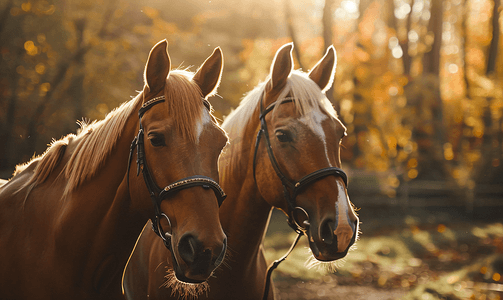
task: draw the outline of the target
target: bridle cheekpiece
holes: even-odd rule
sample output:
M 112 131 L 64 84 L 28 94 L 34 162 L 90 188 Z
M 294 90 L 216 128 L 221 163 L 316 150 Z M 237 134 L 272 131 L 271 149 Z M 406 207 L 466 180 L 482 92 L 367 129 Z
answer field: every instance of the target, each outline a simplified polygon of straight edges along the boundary
M 165 102 L 165 96 L 159 96 L 145 102 L 139 110 L 139 131 L 137 135 L 133 140 L 131 144 L 128 162 L 128 181 L 129 179 L 129 171 L 133 154 L 135 149 L 137 153 L 137 177 L 142 170 L 144 180 L 154 207 L 154 218 L 151 218 L 152 226 L 153 231 L 163 240 L 165 246 L 171 251 L 171 232 L 165 232 L 161 225 L 161 219 L 166 219 L 171 228 L 171 223 L 169 217 L 161 211 L 161 202 L 178 191 L 192 187 L 201 186 L 206 189 L 211 188 L 214 192 L 220 206 L 226 197 L 226 195 L 218 183 L 211 178 L 203 175 L 195 175 L 183 178 L 172 183 L 161 189 L 155 182 L 148 168 L 145 155 L 144 140 L 144 130 L 141 122 L 144 113 L 157 104 Z M 203 102 L 207 100 L 203 99 Z
M 284 261 L 293 250 L 302 235 L 307 235 L 307 231 L 310 225 L 309 220 L 309 215 L 306 210 L 296 204 L 296 197 L 302 190 L 314 182 L 328 176 L 336 176 L 341 177 L 347 188 L 348 180 L 346 173 L 341 169 L 336 167 L 329 167 L 323 168 L 306 175 L 297 181 L 290 180 L 284 175 L 279 166 L 273 152 L 268 132 L 265 118 L 268 113 L 273 110 L 276 105 L 293 102 L 293 98 L 287 98 L 273 102 L 265 109 L 263 109 L 263 102 L 264 96 L 260 100 L 260 118 L 261 126 L 257 134 L 253 160 L 253 175 L 256 183 L 256 160 L 260 141 L 262 136 L 264 136 L 265 144 L 269 158 L 275 172 L 282 183 L 284 195 L 287 203 L 288 225 L 298 234 L 287 253 L 279 259 L 274 261 L 267 269 L 263 296 L 263 300 L 268 299 L 268 294 L 271 281 L 271 277 L 272 273 L 282 261 Z M 300 212 L 304 214 L 306 219 L 300 225 L 295 217 L 295 212 Z
M 346 174 L 342 169 L 335 167 L 328 167 L 320 169 L 309 174 L 296 181 L 291 180 L 286 177 L 281 170 L 274 155 L 267 128 L 267 124 L 265 119 L 266 115 L 270 112 L 278 105 L 293 102 L 293 98 L 287 98 L 273 102 L 267 108 L 263 109 L 263 101 L 264 97 L 262 97 L 260 101 L 260 110 L 261 112 L 259 117 L 261 125 L 257 135 L 253 160 L 253 174 L 256 182 L 255 174 L 256 168 L 256 160 L 259 144 L 262 136 L 264 137 L 266 149 L 271 163 L 275 172 L 282 183 L 283 187 L 284 196 L 287 202 L 288 223 L 291 228 L 298 233 L 303 233 L 305 234 L 309 225 L 309 216 L 303 208 L 296 205 L 296 197 L 301 191 L 314 182 L 328 176 L 337 176 L 342 178 L 346 187 L 348 184 L 348 179 Z M 305 224 L 298 224 L 294 214 L 297 210 L 306 215 L 307 220 L 303 222 Z

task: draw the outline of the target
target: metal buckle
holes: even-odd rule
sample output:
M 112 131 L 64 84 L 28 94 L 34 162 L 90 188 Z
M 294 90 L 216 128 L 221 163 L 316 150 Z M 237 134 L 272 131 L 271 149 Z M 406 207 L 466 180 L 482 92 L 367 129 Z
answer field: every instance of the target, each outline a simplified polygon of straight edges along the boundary
M 166 245 L 166 243 L 170 243 L 172 235 L 171 229 L 172 231 L 172 225 L 169 218 L 166 214 L 161 212 L 159 216 L 156 216 L 156 229 L 158 234 L 164 242 Z M 161 217 L 163 217 L 168 221 L 170 229 L 170 232 L 166 232 L 162 227 L 161 222 Z
M 301 207 L 298 206 L 293 209 L 291 218 L 293 222 L 293 224 L 298 230 L 298 232 L 302 232 L 306 234 L 310 226 L 309 214 L 308 214 L 306 210 Z M 301 212 L 304 215 L 300 215 Z

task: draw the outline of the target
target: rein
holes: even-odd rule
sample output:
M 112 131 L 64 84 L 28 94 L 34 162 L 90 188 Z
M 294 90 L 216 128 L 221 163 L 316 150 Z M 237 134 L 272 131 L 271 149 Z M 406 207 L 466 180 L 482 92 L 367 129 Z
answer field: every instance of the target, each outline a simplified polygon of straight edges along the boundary
M 257 134 L 253 160 L 253 176 L 256 183 L 256 160 L 261 137 L 264 137 L 265 144 L 270 161 L 276 174 L 282 183 L 284 196 L 287 202 L 288 225 L 298 234 L 296 238 L 287 253 L 281 258 L 275 261 L 268 267 L 263 298 L 265 300 L 267 299 L 269 290 L 272 272 L 283 261 L 284 261 L 294 248 L 302 235 L 307 235 L 307 231 L 310 225 L 309 220 L 309 216 L 306 210 L 296 205 L 296 197 L 301 191 L 311 184 L 328 176 L 336 176 L 341 177 L 347 188 L 348 180 L 346 173 L 342 169 L 335 167 L 329 167 L 323 168 L 306 175 L 296 182 L 287 178 L 281 170 L 274 155 L 268 132 L 265 118 L 267 114 L 273 110 L 276 105 L 293 102 L 293 98 L 288 98 L 274 102 L 263 110 L 263 96 L 260 102 L 260 108 L 261 112 L 259 118 L 261 123 L 261 127 Z M 301 225 L 296 221 L 295 213 L 299 211 L 304 214 L 306 218 Z
M 154 214 L 155 218 L 151 218 L 152 226 L 153 231 L 163 240 L 165 246 L 172 252 L 171 238 L 172 236 L 171 232 L 165 232 L 161 225 L 161 218 L 166 219 L 171 227 L 171 223 L 168 216 L 161 211 L 161 202 L 173 194 L 181 190 L 197 186 L 201 186 L 205 189 L 211 188 L 214 192 L 220 206 L 226 197 L 226 195 L 218 183 L 209 177 L 201 175 L 196 175 L 183 178 L 172 183 L 161 189 L 155 182 L 148 168 L 145 155 L 144 140 L 144 130 L 141 121 L 144 113 L 157 104 L 165 102 L 165 96 L 159 96 L 144 103 L 139 110 L 139 131 L 137 135 L 133 140 L 131 144 L 128 162 L 127 175 L 129 184 L 129 172 L 133 154 L 135 149 L 137 153 L 137 177 L 141 169 L 144 180 L 154 207 Z M 206 102 L 204 106 L 208 107 Z

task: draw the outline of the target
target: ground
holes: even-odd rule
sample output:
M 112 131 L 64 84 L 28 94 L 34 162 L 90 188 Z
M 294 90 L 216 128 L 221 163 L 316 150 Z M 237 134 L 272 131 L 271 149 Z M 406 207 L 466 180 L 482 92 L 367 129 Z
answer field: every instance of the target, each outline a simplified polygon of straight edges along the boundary
M 304 237 L 291 256 L 278 267 L 273 276 L 278 298 L 283 300 L 292 299 L 414 299 L 422 300 L 445 299 L 503 299 L 503 208 L 499 207 L 476 208 L 470 212 L 466 212 L 464 207 L 405 208 L 401 207 L 379 207 L 360 210 L 361 227 L 362 233 L 355 249 L 349 253 L 343 262 L 338 262 L 335 272 L 315 267 L 310 269 L 304 266 L 309 251 Z M 285 217 L 275 212 L 265 241 L 266 257 L 269 262 L 279 258 L 286 252 L 296 235 L 285 223 Z

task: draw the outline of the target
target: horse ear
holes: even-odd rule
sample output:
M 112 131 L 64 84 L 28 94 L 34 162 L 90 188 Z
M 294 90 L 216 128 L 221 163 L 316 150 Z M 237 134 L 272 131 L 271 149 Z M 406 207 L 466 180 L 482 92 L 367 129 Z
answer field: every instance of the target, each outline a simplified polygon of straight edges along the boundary
M 204 98 L 213 94 L 216 90 L 220 83 L 223 66 L 223 55 L 220 47 L 216 47 L 211 56 L 207 58 L 195 74 L 193 79 L 200 88 Z
M 324 56 L 315 66 L 309 73 L 309 76 L 321 89 L 324 92 L 329 89 L 332 85 L 334 78 L 336 67 L 337 62 L 335 49 L 332 44 L 327 50 Z
M 292 53 L 293 47 L 293 43 L 289 43 L 284 45 L 277 51 L 273 62 L 271 66 L 271 79 L 270 84 L 272 89 L 281 89 L 285 85 L 288 78 L 293 69 L 293 58 Z
M 159 91 L 164 88 L 166 80 L 169 74 L 171 61 L 167 52 L 167 47 L 168 43 L 167 40 L 162 40 L 154 46 L 151 50 L 145 67 L 144 78 L 145 83 L 147 87 L 151 93 L 155 93 Z

